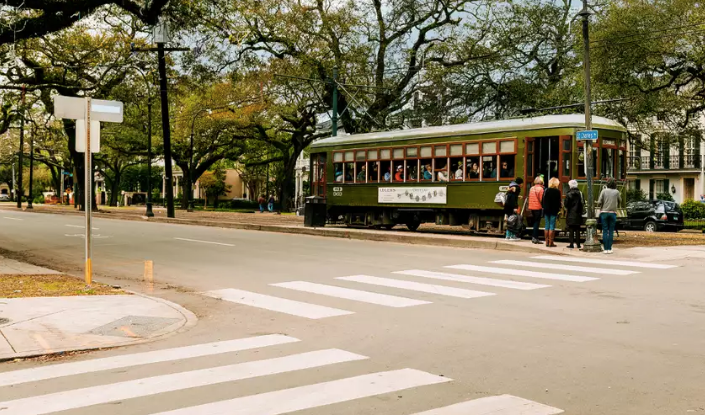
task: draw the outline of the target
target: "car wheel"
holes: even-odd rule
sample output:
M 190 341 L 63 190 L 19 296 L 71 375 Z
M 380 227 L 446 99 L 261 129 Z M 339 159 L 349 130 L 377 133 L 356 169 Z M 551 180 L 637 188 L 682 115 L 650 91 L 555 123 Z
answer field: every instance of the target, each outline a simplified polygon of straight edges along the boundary
M 655 232 L 657 231 L 657 227 L 655 222 L 651 221 L 647 221 L 644 226 L 644 230 L 647 232 Z

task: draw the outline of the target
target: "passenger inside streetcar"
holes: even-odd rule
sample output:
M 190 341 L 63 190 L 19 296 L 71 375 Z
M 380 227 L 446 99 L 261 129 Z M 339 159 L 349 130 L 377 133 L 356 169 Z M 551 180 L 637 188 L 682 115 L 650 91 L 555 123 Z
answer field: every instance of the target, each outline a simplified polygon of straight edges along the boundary
M 471 179 L 479 179 L 480 175 L 479 164 L 475 161 L 476 162 L 468 163 L 470 167 L 468 174 L 468 178 Z
M 437 180 L 441 182 L 447 182 L 449 179 L 449 174 L 448 169 L 447 162 L 439 158 L 438 163 L 440 166 L 436 169 L 437 175 Z
M 407 166 L 407 174 L 408 180 L 413 181 L 417 181 L 417 166 L 415 165 L 409 165 L 411 166 Z
M 360 167 L 360 170 L 357 175 L 356 180 L 358 182 L 366 182 L 367 178 L 367 173 L 366 166 L 363 162 Z
M 455 172 L 454 179 L 458 180 L 462 180 L 463 178 L 463 167 L 462 163 L 458 163 L 457 166 L 457 168 Z
M 424 165 L 423 180 L 431 180 L 433 179 L 433 175 L 431 171 L 432 169 L 431 164 Z
M 394 180 L 400 182 L 404 182 L 403 167 L 402 165 L 398 165 L 396 168 L 396 172 L 394 176 Z

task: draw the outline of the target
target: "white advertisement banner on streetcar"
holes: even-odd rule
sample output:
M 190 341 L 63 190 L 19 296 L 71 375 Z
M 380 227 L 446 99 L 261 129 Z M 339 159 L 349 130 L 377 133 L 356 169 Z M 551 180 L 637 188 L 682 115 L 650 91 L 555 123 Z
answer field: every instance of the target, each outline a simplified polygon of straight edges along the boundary
M 447 204 L 447 188 L 445 187 L 382 187 L 378 188 L 378 203 L 433 204 Z

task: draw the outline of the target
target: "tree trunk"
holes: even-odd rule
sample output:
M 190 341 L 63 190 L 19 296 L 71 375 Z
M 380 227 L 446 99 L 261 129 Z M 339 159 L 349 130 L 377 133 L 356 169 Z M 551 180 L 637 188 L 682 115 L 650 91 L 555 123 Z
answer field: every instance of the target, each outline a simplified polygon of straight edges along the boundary
M 117 203 L 120 191 L 120 182 L 121 174 L 117 173 L 115 173 L 114 179 L 110 185 L 111 191 L 109 203 L 110 206 L 117 206 Z
M 187 174 L 183 177 L 182 186 L 182 195 L 181 208 L 183 209 L 187 209 L 188 207 L 189 197 L 189 193 L 192 187 L 190 181 Z
M 297 159 L 301 151 L 294 148 L 293 152 L 285 162 L 283 172 L 283 178 L 281 182 L 281 186 L 279 198 L 281 204 L 280 211 L 287 211 L 290 204 L 291 196 L 291 188 L 294 184 L 295 178 L 295 168 Z

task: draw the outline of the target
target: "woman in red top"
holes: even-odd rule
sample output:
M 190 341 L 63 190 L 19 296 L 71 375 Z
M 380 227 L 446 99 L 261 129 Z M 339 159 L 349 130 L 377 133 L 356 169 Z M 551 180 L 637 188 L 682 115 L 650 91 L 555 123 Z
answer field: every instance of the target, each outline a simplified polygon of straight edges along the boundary
M 544 192 L 544 181 L 542 176 L 537 176 L 534 181 L 534 185 L 529 192 L 529 209 L 532 214 L 533 226 L 532 243 L 539 244 L 539 226 L 542 215 L 542 207 Z
M 404 181 L 403 172 L 403 166 L 399 165 L 400 166 L 397 166 L 395 175 L 394 176 L 394 180 L 397 181 L 402 182 Z

